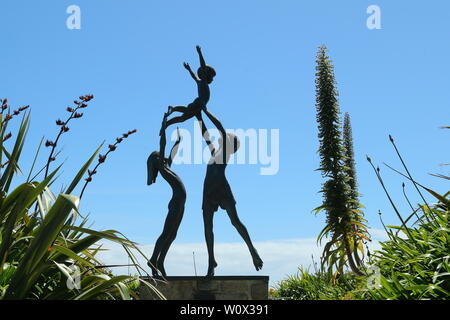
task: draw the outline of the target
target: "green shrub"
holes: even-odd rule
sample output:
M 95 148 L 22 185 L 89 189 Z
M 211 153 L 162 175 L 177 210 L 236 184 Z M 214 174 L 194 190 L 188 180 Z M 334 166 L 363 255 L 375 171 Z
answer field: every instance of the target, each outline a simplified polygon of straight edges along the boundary
M 289 276 L 285 279 L 279 282 L 272 293 L 273 298 L 278 299 L 311 300 L 333 300 L 356 299 L 360 297 L 355 291 L 358 286 L 358 278 L 351 273 L 346 273 L 340 276 L 337 282 L 330 273 L 319 270 L 314 273 L 310 273 L 306 270 L 300 267 L 297 273 L 298 274 Z
M 420 206 L 421 216 L 415 227 L 393 226 L 388 229 L 389 240 L 381 243 L 382 249 L 375 252 L 372 258 L 372 264 L 380 269 L 380 287 L 366 291 L 369 298 L 378 299 L 450 299 L 450 293 L 450 210 L 449 191 L 444 197 L 430 190 L 426 189 L 437 198 L 438 203 L 430 207 L 426 205 Z
M 406 173 L 401 172 L 389 167 L 410 181 L 424 203 L 415 209 L 411 206 L 413 212 L 405 219 L 400 213 L 392 199 L 382 179 L 379 168 L 375 168 L 370 158 L 367 157 L 401 224 L 400 226 L 391 226 L 385 227 L 390 240 L 381 243 L 381 250 L 376 251 L 369 262 L 379 270 L 377 287 L 370 286 L 367 291 L 367 297 L 375 299 L 450 299 L 450 219 L 449 214 L 450 208 L 449 191 L 445 195 L 441 195 L 434 191 L 416 182 L 410 173 L 392 137 L 388 136 L 399 158 Z M 433 205 L 429 205 L 422 193 L 424 190 L 432 195 L 437 203 Z M 409 200 L 405 192 L 406 201 L 411 205 Z M 447 179 L 449 177 L 441 176 L 441 178 Z

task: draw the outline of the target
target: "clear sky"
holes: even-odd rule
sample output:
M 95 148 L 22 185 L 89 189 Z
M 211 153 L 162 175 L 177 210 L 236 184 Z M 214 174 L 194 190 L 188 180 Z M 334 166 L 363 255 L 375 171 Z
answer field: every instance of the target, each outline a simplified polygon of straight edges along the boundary
M 66 161 L 60 183 L 67 184 L 84 162 L 102 141 L 111 142 L 123 132 L 136 128 L 138 132 L 119 147 L 99 170 L 83 199 L 82 208 L 97 228 L 118 229 L 141 244 L 152 245 L 161 231 L 171 193 L 169 186 L 161 178 L 151 187 L 146 186 L 146 159 L 152 151 L 158 149 L 158 134 L 162 115 L 168 105 L 188 104 L 196 95 L 195 84 L 181 65 L 184 60 L 197 69 L 196 43 L 202 46 L 207 63 L 215 67 L 217 75 L 211 86 L 210 109 L 228 129 L 279 129 L 280 161 L 279 173 L 269 176 L 260 175 L 261 164 L 229 166 L 227 174 L 237 201 L 239 214 L 255 242 L 315 238 L 324 225 L 325 215 L 314 216 L 310 211 L 321 204 L 320 188 L 323 181 L 319 172 L 317 125 L 315 118 L 315 56 L 319 45 L 326 45 L 334 62 L 342 112 L 349 112 L 352 120 L 358 179 L 369 227 L 381 229 L 377 211 L 382 210 L 387 225 L 398 222 L 371 168 L 365 159 L 367 153 L 380 166 L 387 185 L 405 216 L 409 213 L 401 192 L 403 178 L 381 165 L 385 162 L 401 168 L 387 135 L 393 135 L 411 171 L 418 181 L 440 192 L 448 191 L 448 182 L 432 177 L 429 173 L 449 174 L 450 169 L 439 165 L 450 161 L 449 132 L 438 127 L 450 124 L 450 114 L 448 90 L 450 66 L 448 62 L 450 4 L 446 1 L 384 1 L 380 0 L 312 1 L 233 1 L 111 1 L 99 0 L 43 1 L 3 0 L 0 5 L 1 65 L 0 96 L 8 98 L 12 106 L 32 105 L 32 120 L 22 165 L 27 172 L 41 136 L 51 139 L 58 133 L 55 120 L 66 116 L 65 108 L 79 95 L 90 93 L 95 95 L 83 118 L 73 121 L 70 132 L 64 136 L 60 145 L 63 150 L 57 162 Z M 188 193 L 185 215 L 176 240 L 178 244 L 204 242 L 201 203 L 205 165 L 174 165 L 173 169 L 182 177 Z M 215 217 L 215 240 L 220 243 L 243 242 L 221 210 Z M 77 4 L 81 10 L 81 30 L 68 30 L 66 8 Z M 381 30 L 368 30 L 366 8 L 377 4 L 381 10 Z M 413 203 L 421 201 L 408 183 L 407 189 Z M 194 120 L 179 126 L 193 132 Z M 39 163 L 44 164 L 48 150 L 44 150 Z

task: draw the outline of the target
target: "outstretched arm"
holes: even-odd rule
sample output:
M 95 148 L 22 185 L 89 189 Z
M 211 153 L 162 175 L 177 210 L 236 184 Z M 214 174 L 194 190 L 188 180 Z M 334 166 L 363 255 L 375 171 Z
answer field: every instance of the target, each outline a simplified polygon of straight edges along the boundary
M 222 163 L 225 164 L 227 163 L 227 154 L 228 156 L 227 149 L 228 145 L 227 141 L 228 137 L 224 128 L 219 120 L 213 115 L 204 107 L 203 110 L 208 117 L 213 123 L 219 131 L 221 134 L 223 143 L 222 146 L 222 154 L 223 158 Z
M 189 64 L 185 62 L 184 61 L 183 66 L 184 66 L 186 70 L 188 70 L 191 76 L 196 82 L 200 81 L 197 76 L 192 70 Z
M 173 159 L 177 153 L 178 151 L 179 146 L 181 139 L 180 133 L 178 127 L 177 128 L 177 139 L 171 150 L 169 159 L 168 160 L 168 166 L 170 167 L 172 163 Z
M 203 136 L 208 147 L 212 156 L 215 152 L 214 144 L 211 142 L 208 130 L 207 129 L 202 118 L 201 113 L 200 113 L 196 115 L 197 120 L 198 120 L 202 130 L 202 136 Z
M 226 132 L 220 121 L 205 108 L 203 108 L 204 113 L 207 115 L 207 116 L 213 123 L 219 131 L 225 140 L 226 136 Z
M 200 64 L 201 67 L 205 67 L 206 65 L 204 58 L 202 54 L 201 48 L 198 44 L 196 47 L 197 52 L 199 56 Z
M 166 125 L 168 114 L 169 113 L 165 113 L 162 122 L 160 140 L 160 150 L 159 157 L 160 167 L 162 168 L 163 164 L 164 165 L 166 141 Z

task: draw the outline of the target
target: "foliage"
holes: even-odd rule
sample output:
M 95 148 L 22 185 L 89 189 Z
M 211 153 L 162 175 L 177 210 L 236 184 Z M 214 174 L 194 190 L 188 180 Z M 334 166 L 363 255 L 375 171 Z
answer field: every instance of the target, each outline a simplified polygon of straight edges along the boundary
M 346 171 L 345 162 L 345 148 L 341 137 L 340 124 L 340 111 L 337 97 L 338 95 L 332 62 L 327 55 L 325 47 L 320 47 L 317 57 L 316 90 L 316 104 L 320 146 L 319 151 L 321 163 L 320 171 L 323 177 L 327 179 L 322 188 L 323 198 L 323 204 L 314 210 L 317 213 L 323 209 L 326 213 L 327 219 L 325 227 L 319 235 L 319 240 L 330 238 L 324 249 L 321 263 L 329 265 L 329 272 L 336 266 L 336 275 L 343 272 L 344 267 L 348 263 L 353 272 L 359 275 L 363 274 L 361 270 L 362 262 L 354 259 L 358 250 L 363 254 L 363 240 L 368 240 L 368 236 L 362 213 L 352 200 L 350 196 L 350 190 L 348 182 L 349 178 Z
M 379 168 L 375 168 L 370 158 L 368 158 L 393 208 L 401 222 L 401 226 L 391 226 L 385 227 L 390 240 L 381 243 L 382 249 L 375 252 L 371 259 L 370 263 L 380 270 L 378 287 L 367 290 L 367 296 L 373 299 L 450 299 L 450 191 L 442 195 L 416 182 L 410 173 L 391 135 L 390 139 L 407 174 L 394 170 L 412 182 L 423 201 L 416 210 L 411 206 L 413 212 L 405 219 L 401 216 L 386 187 L 381 176 Z M 437 202 L 430 206 L 420 190 L 424 190 L 433 196 Z M 414 223 L 408 223 L 414 219 Z
M 115 230 L 97 231 L 86 227 L 87 219 L 77 222 L 79 202 L 79 197 L 71 194 L 80 181 L 99 151 L 100 147 L 82 167 L 68 187 L 55 197 L 50 189 L 60 168 L 47 172 L 41 181 L 31 178 L 34 162 L 26 181 L 9 191 L 15 174 L 21 172 L 19 161 L 29 123 L 29 113 L 24 115 L 11 150 L 7 150 L 5 137 L 11 138 L 11 133 L 5 134 L 9 121 L 24 109 L 10 114 L 6 99 L 2 101 L 0 136 L 0 160 L 5 157 L 7 161 L 1 166 L 0 179 L 0 299 L 72 299 L 76 300 L 97 299 L 127 299 L 138 298 L 134 292 L 136 278 L 127 275 L 115 276 L 95 256 L 101 249 L 100 242 L 104 240 L 114 241 L 122 245 L 135 261 L 130 249 L 136 249 L 136 245 Z M 40 172 L 49 168 L 50 162 L 54 161 L 53 148 L 48 162 Z M 8 109 L 7 115 L 2 114 Z M 38 156 L 39 148 L 34 163 Z
M 309 271 L 299 267 L 297 274 L 288 276 L 287 278 L 279 282 L 272 292 L 272 297 L 275 299 L 311 300 L 340 300 L 357 299 L 360 297 L 354 292 L 356 287 L 358 287 L 360 282 L 356 276 L 352 273 L 346 273 L 340 276 L 338 281 L 333 284 L 334 280 L 329 274 L 331 273 L 318 270 L 314 273 L 310 273 Z
M 380 287 L 368 290 L 368 296 L 374 299 L 450 299 L 450 293 L 450 204 L 449 191 L 444 197 L 433 192 L 431 193 L 438 198 L 438 203 L 431 207 L 420 205 L 422 215 L 416 227 L 393 226 L 388 229 L 389 241 L 381 243 L 382 248 L 373 255 L 371 263 L 380 269 Z M 402 238 L 399 234 L 403 234 Z
M 381 248 L 370 255 L 369 264 L 372 270 L 378 270 L 379 272 L 357 277 L 352 273 L 346 273 L 342 275 L 335 281 L 328 272 L 318 271 L 311 273 L 302 269 L 294 276 L 289 276 L 280 282 L 272 292 L 273 299 L 318 300 L 349 300 L 363 299 L 368 300 L 408 300 L 430 299 L 437 300 L 450 300 L 450 191 L 444 195 L 440 195 L 426 187 L 426 190 L 438 200 L 434 206 L 420 205 L 419 209 L 421 213 L 418 220 L 411 226 L 387 226 L 386 231 L 390 239 L 381 243 Z M 407 222 L 419 212 L 414 211 L 406 221 Z

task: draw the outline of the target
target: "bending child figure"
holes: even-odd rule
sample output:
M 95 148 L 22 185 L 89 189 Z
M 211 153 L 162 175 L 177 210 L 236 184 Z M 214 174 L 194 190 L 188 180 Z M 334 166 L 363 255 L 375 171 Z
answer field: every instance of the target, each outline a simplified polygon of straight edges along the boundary
M 197 84 L 198 90 L 198 97 L 191 103 L 187 106 L 168 106 L 168 113 L 169 115 L 174 112 L 181 112 L 182 115 L 173 118 L 167 121 L 167 127 L 175 123 L 183 122 L 195 116 L 201 122 L 201 114 L 202 108 L 206 106 L 210 98 L 209 84 L 211 84 L 216 74 L 215 69 L 205 63 L 201 50 L 200 46 L 196 46 L 200 61 L 200 66 L 197 71 L 197 74 L 194 73 L 188 63 L 183 63 L 184 67 L 188 70 L 191 76 Z
M 251 241 L 250 237 L 246 228 L 240 220 L 237 213 L 235 200 L 229 184 L 225 176 L 225 172 L 230 156 L 238 150 L 239 146 L 239 141 L 237 136 L 226 132 L 219 120 L 216 118 L 204 108 L 204 112 L 217 128 L 221 134 L 219 141 L 219 149 L 215 150 L 213 145 L 205 135 L 206 142 L 210 150 L 212 156 L 207 166 L 207 170 L 204 182 L 203 197 L 203 205 L 202 203 L 205 234 L 205 238 L 207 246 L 209 259 L 208 271 L 207 276 L 214 276 L 214 270 L 217 266 L 214 256 L 214 251 L 213 244 L 214 240 L 213 229 L 213 215 L 220 207 L 226 211 L 232 223 L 247 245 L 253 260 L 253 264 L 258 272 L 262 268 L 263 262 L 257 252 Z
M 157 239 L 153 253 L 147 264 L 151 268 L 153 276 L 158 276 L 158 269 L 165 278 L 166 274 L 164 267 L 164 261 L 170 246 L 176 237 L 184 212 L 186 197 L 186 190 L 180 178 L 170 168 L 173 159 L 177 152 L 181 138 L 178 130 L 178 139 L 172 148 L 169 159 L 164 157 L 166 142 L 166 136 L 165 132 L 168 113 L 165 113 L 162 122 L 160 144 L 160 151 L 154 151 L 149 157 L 147 161 L 147 185 L 154 183 L 159 172 L 164 179 L 168 182 L 172 189 L 173 193 L 172 197 L 168 205 L 168 213 L 165 222 L 163 231 L 159 238 Z

